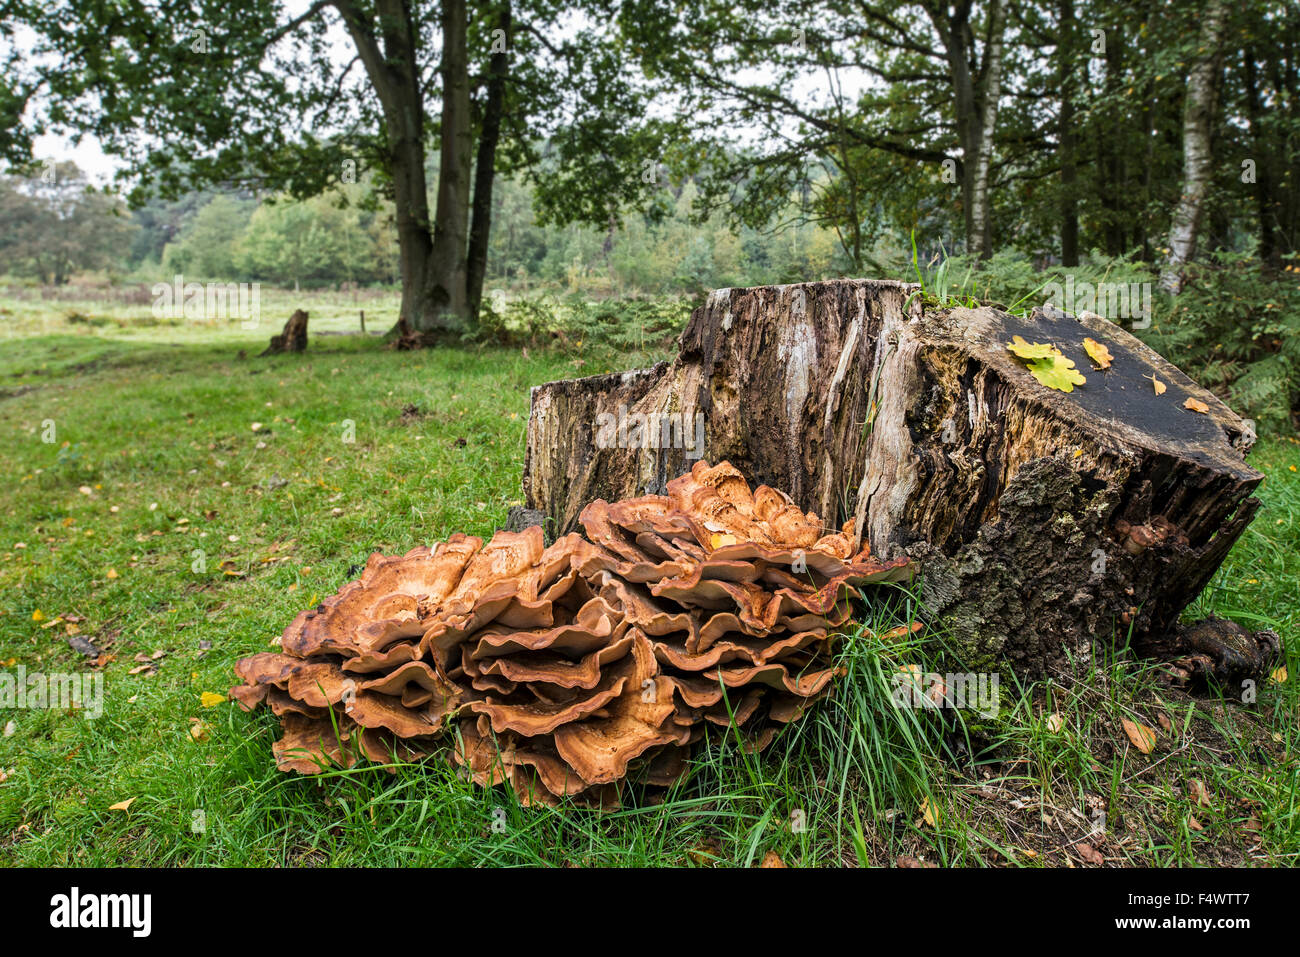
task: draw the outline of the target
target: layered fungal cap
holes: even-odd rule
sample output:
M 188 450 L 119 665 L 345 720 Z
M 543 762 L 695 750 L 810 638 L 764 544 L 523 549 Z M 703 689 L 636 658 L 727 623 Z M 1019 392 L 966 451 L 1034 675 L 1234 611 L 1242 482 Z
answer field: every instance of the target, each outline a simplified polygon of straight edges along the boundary
M 281 637 L 281 652 L 255 654 L 238 662 L 232 698 L 247 710 L 266 705 L 280 718 L 284 734 L 273 748 L 280 769 L 308 774 L 366 759 L 390 764 L 443 754 L 481 786 L 510 785 L 525 802 L 553 803 L 563 798 L 608 808 L 630 777 L 652 788 L 670 785 L 685 773 L 692 747 L 714 727 L 733 728 L 757 751 L 831 688 L 836 631 L 851 617 L 851 601 L 869 585 L 910 580 L 913 569 L 906 560 L 877 563 L 866 548 L 856 549 L 849 528 L 826 534 L 817 515 L 802 512 L 785 494 L 764 485 L 753 491 L 732 465 L 700 463 L 667 485 L 667 495 L 589 504 L 580 517 L 586 535 L 569 534 L 546 548 L 540 527 L 496 534 L 489 542 L 459 533 L 432 548 L 416 548 L 400 556 L 372 555 L 360 578 L 294 619 Z

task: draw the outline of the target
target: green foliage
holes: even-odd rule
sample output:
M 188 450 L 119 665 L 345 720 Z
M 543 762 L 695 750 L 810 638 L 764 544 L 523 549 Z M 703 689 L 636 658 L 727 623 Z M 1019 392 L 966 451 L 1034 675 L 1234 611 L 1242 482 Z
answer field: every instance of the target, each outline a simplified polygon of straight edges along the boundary
M 1219 252 L 1190 268 L 1184 291 L 1171 303 L 1164 299 L 1151 329 L 1140 334 L 1156 349 L 1174 360 L 1193 378 L 1224 396 L 1235 411 L 1256 420 L 1259 431 L 1295 428 L 1300 421 L 1300 266 L 1291 266 L 1275 277 L 1267 274 L 1252 256 Z
M 680 334 L 690 313 L 690 300 L 668 298 L 649 300 L 627 299 L 594 301 L 574 294 L 563 298 L 544 295 L 507 300 L 503 303 L 489 299 L 480 321 L 480 329 L 471 337 L 477 341 L 502 345 L 533 346 L 559 345 L 566 354 L 580 357 L 578 361 L 611 361 L 615 356 L 630 357 L 637 361 L 652 361 L 670 355 L 673 340 Z
M 394 237 L 388 222 L 388 209 L 369 213 L 353 203 L 345 204 L 346 195 L 340 192 L 299 202 L 287 201 L 261 205 L 253 214 L 246 229 L 233 245 L 233 265 L 238 273 L 249 278 L 287 285 L 329 282 L 393 282 L 397 258 Z
M 120 200 L 91 186 L 75 163 L 46 163 L 27 176 L 0 177 L 0 258 L 9 273 L 39 278 L 40 282 L 60 286 L 78 272 L 104 268 L 119 263 L 121 248 L 128 242 L 134 227 L 124 218 Z
M 166 246 L 162 255 L 162 264 L 170 272 L 188 273 L 196 279 L 220 279 L 235 276 L 235 246 L 247 227 L 256 207 L 256 202 L 238 199 L 226 194 L 217 194 L 205 205 L 201 207 L 176 243 Z

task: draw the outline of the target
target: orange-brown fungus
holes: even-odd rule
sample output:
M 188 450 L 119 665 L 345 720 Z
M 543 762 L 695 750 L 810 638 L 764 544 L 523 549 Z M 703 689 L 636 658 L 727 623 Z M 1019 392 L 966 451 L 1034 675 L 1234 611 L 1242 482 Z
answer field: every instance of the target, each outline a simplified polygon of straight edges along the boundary
M 817 515 L 804 513 L 783 493 L 764 486 L 752 491 L 735 467 L 702 462 L 668 484 L 666 495 L 590 504 L 579 517 L 587 535 L 570 534 L 545 548 L 541 527 L 496 534 L 490 542 L 459 534 L 434 547 L 370 558 L 361 577 L 295 619 L 281 637 L 281 652 L 256 654 L 237 663 L 233 698 L 248 711 L 265 703 L 282 721 L 283 735 L 273 748 L 279 768 L 309 774 L 364 759 L 388 763 L 442 755 L 480 785 L 510 784 L 525 802 L 570 799 L 608 808 L 629 778 L 648 786 L 668 786 L 686 772 L 691 747 L 714 727 L 735 728 L 755 750 L 769 743 L 778 727 L 797 718 L 833 685 L 832 645 L 850 613 L 850 601 L 865 585 L 908 580 L 913 570 L 906 560 L 879 563 L 855 546 L 849 528 L 826 534 Z

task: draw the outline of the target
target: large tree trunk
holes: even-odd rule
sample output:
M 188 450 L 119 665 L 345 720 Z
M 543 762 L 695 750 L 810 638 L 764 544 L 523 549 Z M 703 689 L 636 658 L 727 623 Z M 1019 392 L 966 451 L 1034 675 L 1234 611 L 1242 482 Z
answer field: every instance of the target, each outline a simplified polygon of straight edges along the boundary
M 990 7 L 979 108 L 979 138 L 975 145 L 976 157 L 974 165 L 972 195 L 972 233 L 978 240 L 979 246 L 971 252 L 982 260 L 992 256 L 992 228 L 990 207 L 989 180 L 997 116 L 1001 90 L 1003 38 L 1005 14 L 1003 0 L 993 0 Z
M 1255 191 L 1259 231 L 1258 236 L 1259 245 L 1258 252 L 1260 259 L 1268 268 L 1275 269 L 1280 265 L 1280 258 L 1276 229 L 1276 203 L 1271 172 L 1273 157 L 1269 154 L 1266 137 L 1263 131 L 1264 117 L 1259 91 L 1259 83 L 1254 49 L 1247 47 L 1242 53 L 1244 67 L 1243 84 L 1248 111 L 1252 143 L 1255 149 L 1256 172 Z
M 481 304 L 490 235 L 497 145 L 499 141 L 505 100 L 505 87 L 508 74 L 511 25 L 511 7 L 507 4 L 498 12 L 496 29 L 502 32 L 493 39 L 489 67 L 489 75 L 477 149 L 472 212 L 467 261 L 467 314 L 471 322 L 477 321 Z
M 443 40 L 441 73 L 443 78 L 439 178 L 430 272 L 429 309 L 416 329 L 426 332 L 460 327 L 469 319 L 467 271 L 469 204 L 473 133 L 471 120 L 467 46 L 467 14 L 465 0 L 443 0 L 441 17 Z
M 1190 70 L 1184 114 L 1183 141 L 1184 163 L 1183 188 L 1172 218 L 1169 239 L 1169 256 L 1161 275 L 1161 287 L 1176 295 L 1182 284 L 1182 270 L 1195 256 L 1199 230 L 1212 174 L 1212 151 L 1211 138 L 1218 81 L 1221 70 L 1222 38 L 1226 14 L 1224 0 L 1208 0 L 1202 19 L 1198 57 Z
M 1063 266 L 1074 267 L 1079 265 L 1079 228 L 1077 188 L 1077 168 L 1075 114 L 1076 79 L 1078 67 L 1075 61 L 1075 36 L 1076 26 L 1073 0 L 1058 0 L 1058 79 L 1060 94 L 1058 133 L 1061 170 L 1061 262 Z
M 951 9 L 947 4 L 926 3 L 926 8 L 944 49 L 954 96 L 954 107 L 958 139 L 962 151 L 961 182 L 967 253 L 980 259 L 986 259 L 991 255 L 988 183 L 1001 82 L 1001 66 L 1005 13 L 1002 0 L 993 0 L 989 13 L 983 65 L 977 77 L 971 70 L 975 58 L 970 20 L 971 6 L 967 2 Z
M 425 168 L 424 119 L 425 114 L 416 53 L 414 29 L 407 6 L 400 0 L 377 0 L 375 15 L 348 0 L 337 0 L 336 6 L 353 41 L 381 107 L 387 141 L 387 165 L 392 183 L 402 291 L 400 316 L 411 328 L 425 328 L 432 313 L 430 297 L 433 248 Z
M 911 555 L 921 561 L 927 608 L 946 622 L 965 662 L 1037 675 L 1089 662 L 1094 638 L 1109 644 L 1167 631 L 1216 569 L 1259 505 L 1250 493 L 1263 478 L 1243 463 L 1252 436 L 1233 412 L 1132 336 L 1107 321 L 1039 310 L 1027 321 L 990 309 L 923 309 L 907 283 L 839 280 L 818 283 L 717 291 L 693 315 L 674 362 L 635 372 L 551 383 L 533 389 L 524 482 L 527 507 L 541 511 L 557 534 L 574 528 L 580 508 L 589 500 L 660 491 L 695 458 L 731 461 L 752 481 L 788 490 L 803 508 L 815 511 L 829 529 L 849 520 L 880 558 Z M 1056 344 L 1088 378 L 1069 395 L 1043 387 L 1005 348 L 1012 336 Z M 1086 336 L 1104 343 L 1115 358 L 1109 371 L 1093 371 L 1080 343 Z M 1183 408 L 1188 397 L 1206 403 L 1208 415 Z M 1168 387 L 1157 397 L 1150 374 Z

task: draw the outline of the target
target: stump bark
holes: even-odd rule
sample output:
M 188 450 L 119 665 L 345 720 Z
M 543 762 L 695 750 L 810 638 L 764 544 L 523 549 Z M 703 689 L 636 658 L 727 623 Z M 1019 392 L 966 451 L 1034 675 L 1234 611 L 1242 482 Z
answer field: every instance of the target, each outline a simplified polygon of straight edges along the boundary
M 301 352 L 305 351 L 307 344 L 308 313 L 303 310 L 296 310 L 285 324 L 281 333 L 271 337 L 269 345 L 259 356 L 289 352 Z
M 1075 670 L 1091 660 L 1095 643 L 1145 642 L 1167 636 L 1190 601 L 1201 591 L 1255 513 L 1260 476 L 1243 461 L 1254 432 L 1219 400 L 1118 325 L 1041 308 L 1026 320 L 997 310 L 924 306 L 913 285 L 888 281 L 838 281 L 717 291 L 691 317 L 675 361 L 644 370 L 549 383 L 533 389 L 524 476 L 525 506 L 543 514 L 554 535 L 571 531 L 586 502 L 657 492 L 698 458 L 731 461 L 753 482 L 782 488 L 832 530 L 848 519 L 882 560 L 907 555 L 921 562 L 925 603 L 968 665 L 1035 675 Z M 1068 395 L 1042 386 L 1005 346 L 1015 336 L 1056 345 L 1088 379 Z M 1114 358 L 1109 370 L 1094 370 L 1081 344 L 1086 336 L 1105 344 Z M 1206 404 L 1205 415 L 1183 407 L 1188 397 Z M 1153 376 L 1167 387 L 1157 396 Z

